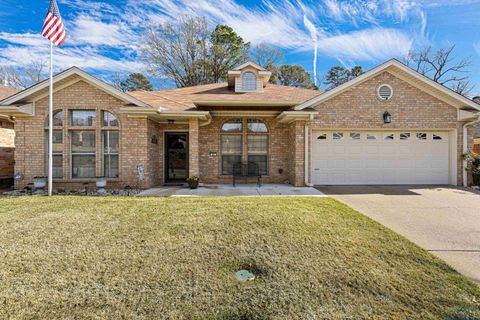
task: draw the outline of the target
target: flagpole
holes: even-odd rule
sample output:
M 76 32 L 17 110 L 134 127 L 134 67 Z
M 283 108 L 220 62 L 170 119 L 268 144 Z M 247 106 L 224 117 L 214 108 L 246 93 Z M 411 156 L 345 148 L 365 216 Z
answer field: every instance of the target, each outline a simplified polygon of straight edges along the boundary
M 48 195 L 51 196 L 53 188 L 53 129 L 53 42 L 50 41 L 50 84 L 49 107 L 49 128 L 48 137 L 49 135 L 48 144 Z

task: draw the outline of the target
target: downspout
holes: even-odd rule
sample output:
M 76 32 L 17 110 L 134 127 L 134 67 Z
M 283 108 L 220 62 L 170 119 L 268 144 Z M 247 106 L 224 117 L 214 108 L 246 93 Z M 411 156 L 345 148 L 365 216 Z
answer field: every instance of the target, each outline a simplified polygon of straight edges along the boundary
M 463 141 L 462 145 L 463 153 L 465 155 L 468 151 L 468 127 L 480 121 L 480 116 L 478 116 L 478 118 L 473 121 L 464 124 L 463 127 L 463 137 L 462 135 Z M 463 160 L 463 172 L 462 170 L 463 178 L 463 186 L 466 187 L 468 186 L 468 176 L 466 172 L 467 168 L 467 164 L 466 160 Z
M 305 150 L 304 155 L 305 153 L 304 166 L 304 177 L 305 181 L 304 182 L 306 186 L 311 187 L 313 186 L 313 184 L 309 182 L 310 171 L 309 170 L 309 164 L 310 160 L 309 153 L 310 149 L 309 136 L 309 127 L 306 123 L 305 128 Z M 313 115 L 311 115 L 310 118 L 313 119 Z

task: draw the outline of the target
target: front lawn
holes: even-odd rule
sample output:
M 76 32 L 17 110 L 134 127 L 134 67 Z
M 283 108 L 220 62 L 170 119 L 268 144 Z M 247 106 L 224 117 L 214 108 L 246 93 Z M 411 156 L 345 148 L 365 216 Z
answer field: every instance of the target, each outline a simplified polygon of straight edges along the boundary
M 110 197 L 20 197 L 16 198 L 0 198 L 0 318 L 33 319 L 245 319 L 474 319 L 479 316 L 480 289 L 433 256 L 394 233 L 335 200 L 327 198 L 132 198 Z M 247 268 L 258 276 L 253 282 L 238 283 L 233 274 L 241 268 Z

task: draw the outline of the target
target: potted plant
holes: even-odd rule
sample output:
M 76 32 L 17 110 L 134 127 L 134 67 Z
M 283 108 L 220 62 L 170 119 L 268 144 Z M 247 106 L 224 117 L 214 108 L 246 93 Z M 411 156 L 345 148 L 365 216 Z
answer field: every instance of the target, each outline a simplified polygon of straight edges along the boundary
M 45 188 L 45 187 L 47 183 L 47 177 L 43 176 L 35 176 L 33 179 L 34 188 L 36 189 L 36 190 Z
M 199 177 L 197 176 L 194 176 L 187 178 L 187 182 L 189 186 L 190 189 L 194 189 L 198 188 L 199 182 Z
M 465 153 L 464 158 L 467 164 L 467 172 L 471 172 L 473 180 L 473 185 L 478 186 L 480 186 L 480 155 L 472 152 L 470 152 L 466 154 Z

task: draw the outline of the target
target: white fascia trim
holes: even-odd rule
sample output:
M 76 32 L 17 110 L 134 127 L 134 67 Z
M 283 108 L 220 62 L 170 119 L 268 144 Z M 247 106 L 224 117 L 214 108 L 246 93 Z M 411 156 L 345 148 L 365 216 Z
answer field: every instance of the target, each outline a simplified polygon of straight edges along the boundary
M 295 110 L 301 110 L 308 107 L 311 107 L 328 99 L 342 92 L 347 89 L 365 81 L 392 66 L 396 67 L 402 71 L 403 71 L 415 78 L 426 83 L 450 97 L 459 101 L 465 105 L 480 111 L 480 105 L 471 100 L 432 80 L 427 77 L 422 75 L 414 70 L 394 59 L 392 59 L 376 67 L 352 80 L 333 89 L 324 93 L 319 96 L 309 100 L 295 108 Z
M 84 79 L 93 85 L 122 100 L 141 107 L 149 107 L 149 105 L 135 98 L 92 76 L 86 72 L 82 70 L 77 67 L 73 67 L 54 76 L 54 83 L 62 80 L 73 75 L 77 75 Z M 40 91 L 49 87 L 49 82 L 47 78 L 46 80 L 40 82 L 35 85 L 9 97 L 1 102 L 3 104 L 9 105 L 21 100 L 36 92 Z

